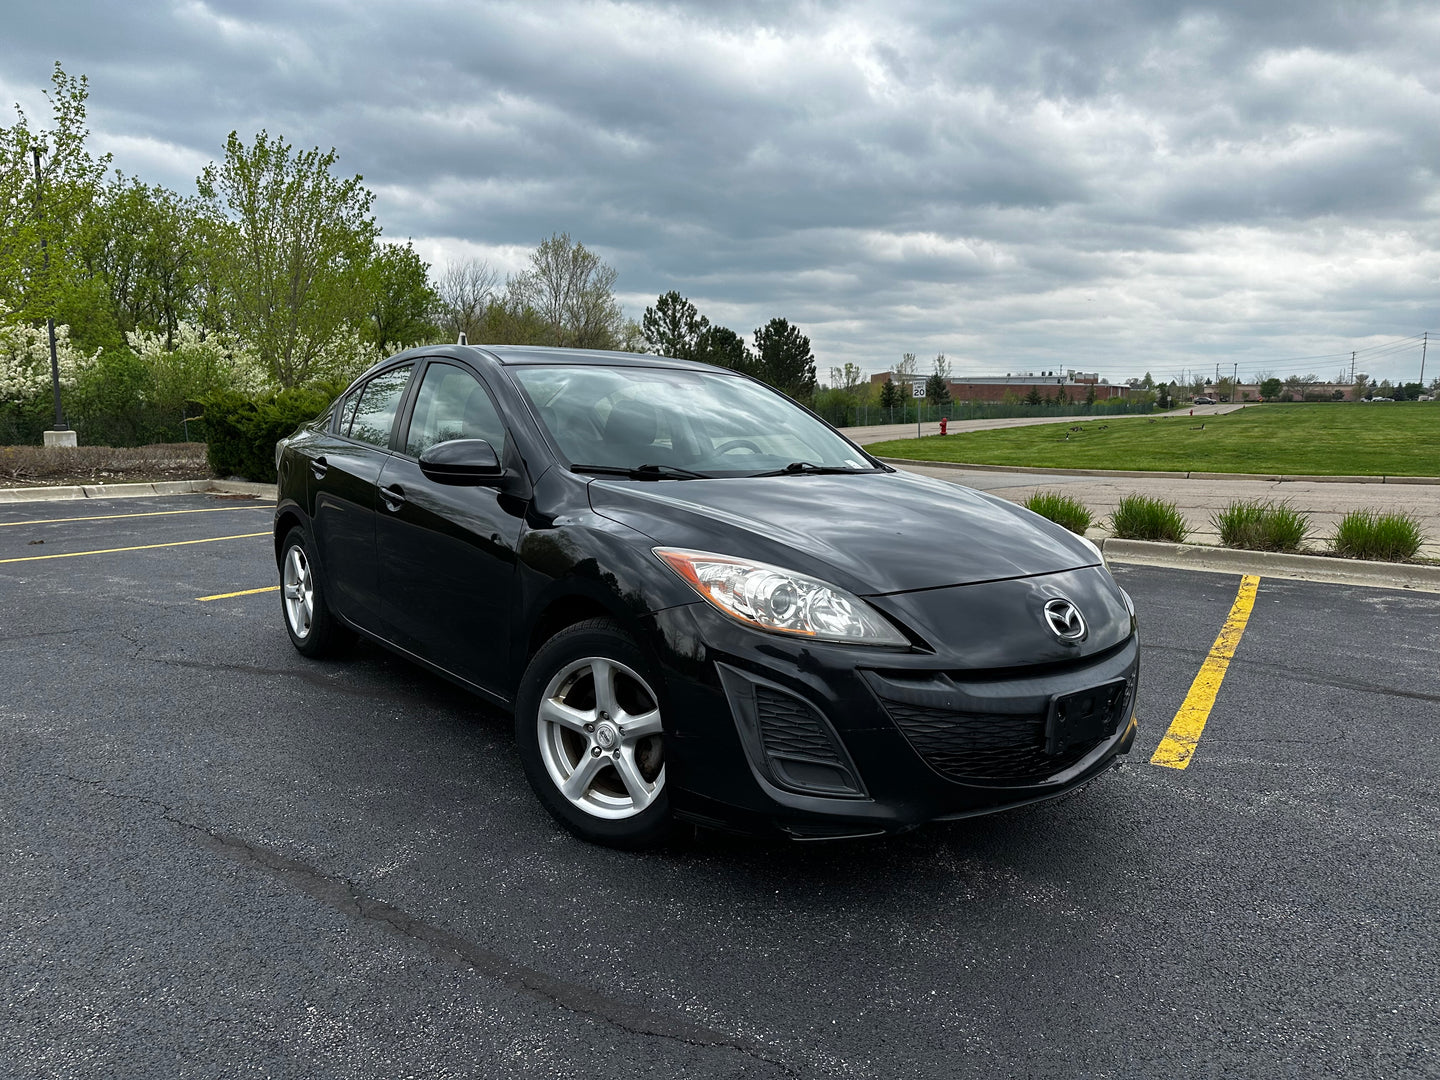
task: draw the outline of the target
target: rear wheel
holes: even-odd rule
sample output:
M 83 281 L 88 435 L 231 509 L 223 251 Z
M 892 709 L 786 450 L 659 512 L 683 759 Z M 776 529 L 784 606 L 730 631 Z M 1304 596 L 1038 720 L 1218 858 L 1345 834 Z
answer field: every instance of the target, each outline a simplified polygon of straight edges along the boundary
M 517 701 L 515 722 L 518 748 L 530 783 L 550 813 L 571 831 L 588 840 L 617 847 L 638 848 L 660 844 L 671 832 L 671 815 L 665 775 L 663 725 L 658 680 L 640 647 L 611 620 L 591 619 L 566 628 L 541 647 L 526 670 Z
M 294 647 L 305 656 L 316 657 L 332 652 L 345 638 L 345 632 L 330 611 L 312 559 L 309 541 L 303 529 L 298 526 L 291 529 L 283 542 L 280 569 L 282 610 L 287 631 Z

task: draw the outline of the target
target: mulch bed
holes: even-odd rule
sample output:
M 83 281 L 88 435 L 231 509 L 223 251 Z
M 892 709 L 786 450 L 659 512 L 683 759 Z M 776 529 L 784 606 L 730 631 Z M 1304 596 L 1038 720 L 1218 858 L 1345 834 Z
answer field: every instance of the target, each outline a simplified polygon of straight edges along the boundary
M 207 479 L 213 475 L 208 465 L 205 443 L 178 443 L 126 448 L 83 446 L 73 448 L 22 446 L 0 447 L 0 487 L 28 487 Z

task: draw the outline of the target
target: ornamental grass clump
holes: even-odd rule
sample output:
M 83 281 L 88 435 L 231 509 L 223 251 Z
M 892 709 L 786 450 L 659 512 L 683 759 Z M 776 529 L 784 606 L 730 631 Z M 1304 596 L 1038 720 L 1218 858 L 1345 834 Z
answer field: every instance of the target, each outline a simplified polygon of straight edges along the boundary
M 1121 499 L 1111 517 L 1111 530 L 1116 538 L 1182 543 L 1190 532 L 1175 504 L 1143 495 L 1127 495 Z
M 1333 543 L 1334 554 L 1342 557 L 1393 562 L 1407 561 L 1415 557 L 1423 541 L 1423 536 L 1418 520 L 1407 512 L 1381 513 L 1370 510 L 1356 510 L 1346 515 L 1338 525 Z
M 1061 525 L 1072 532 L 1083 536 L 1092 523 L 1093 517 L 1089 510 L 1075 498 L 1055 491 L 1044 491 L 1034 493 L 1025 501 L 1024 506 L 1031 511 Z
M 1233 503 L 1212 517 L 1212 525 L 1219 534 L 1223 546 L 1262 551 L 1297 552 L 1311 530 L 1309 516 L 1296 510 L 1288 504 L 1256 501 L 1242 501 Z

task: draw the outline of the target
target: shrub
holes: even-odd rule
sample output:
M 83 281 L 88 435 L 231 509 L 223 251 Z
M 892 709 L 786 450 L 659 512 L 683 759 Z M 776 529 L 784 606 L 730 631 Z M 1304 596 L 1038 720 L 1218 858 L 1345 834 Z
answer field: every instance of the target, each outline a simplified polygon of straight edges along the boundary
M 1232 503 L 1211 518 L 1223 546 L 1264 551 L 1292 552 L 1298 550 L 1310 531 L 1309 516 L 1295 510 L 1287 503 L 1278 504 L 1256 501 Z
M 1127 495 L 1121 499 L 1111 517 L 1111 529 L 1116 538 L 1182 543 L 1190 531 L 1175 505 L 1153 497 L 1138 495 Z
M 1082 536 L 1091 524 L 1093 519 L 1089 510 L 1075 498 L 1056 491 L 1035 492 L 1025 501 L 1024 506 L 1033 512 L 1061 525 L 1072 532 Z
M 208 461 L 215 474 L 220 477 L 239 476 L 244 479 L 261 482 L 274 482 L 276 478 L 274 455 L 276 443 L 304 423 L 319 415 L 342 388 L 326 384 L 313 387 L 288 389 L 254 398 L 232 391 L 218 391 L 207 395 L 198 402 L 204 413 Z
M 1346 515 L 1338 525 L 1333 544 L 1335 554 L 1342 557 L 1397 562 L 1413 559 L 1424 540 L 1418 520 L 1407 512 L 1381 513 L 1370 510 L 1356 510 Z

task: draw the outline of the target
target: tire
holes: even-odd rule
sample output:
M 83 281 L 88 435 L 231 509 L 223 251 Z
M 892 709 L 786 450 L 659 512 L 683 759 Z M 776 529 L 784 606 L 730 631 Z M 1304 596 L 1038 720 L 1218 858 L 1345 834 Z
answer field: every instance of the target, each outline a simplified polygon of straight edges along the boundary
M 517 745 L 527 777 L 543 805 L 557 821 L 582 839 L 616 848 L 639 849 L 662 844 L 673 832 L 669 794 L 665 784 L 662 687 L 651 662 L 634 640 L 608 619 L 588 619 L 560 631 L 538 650 L 523 675 L 514 714 Z
M 326 603 L 324 590 L 313 560 L 313 548 L 304 530 L 297 525 L 287 533 L 281 549 L 280 572 L 280 596 L 282 616 L 292 644 L 303 656 L 318 657 L 333 654 L 348 638 L 347 629 L 340 625 Z

